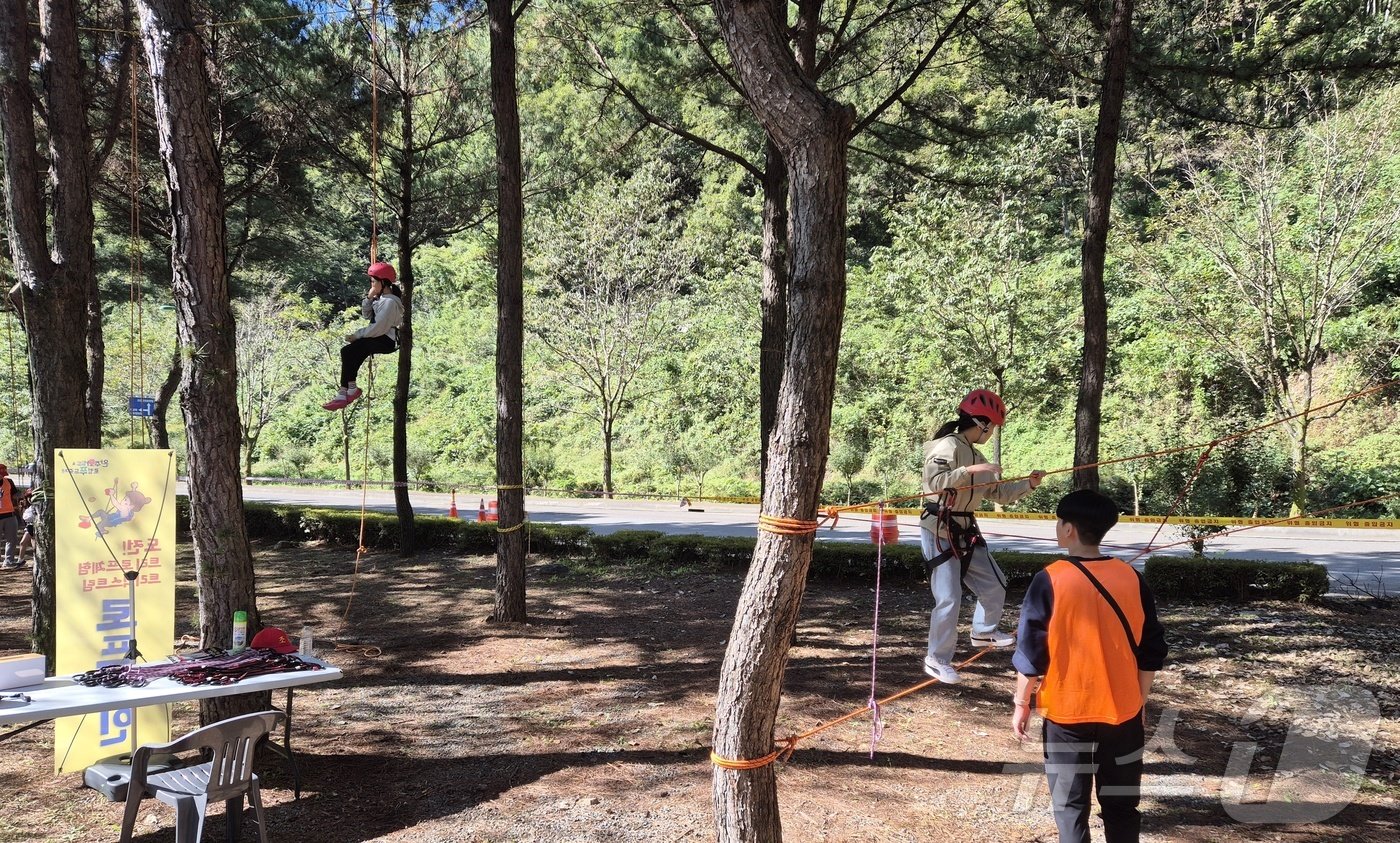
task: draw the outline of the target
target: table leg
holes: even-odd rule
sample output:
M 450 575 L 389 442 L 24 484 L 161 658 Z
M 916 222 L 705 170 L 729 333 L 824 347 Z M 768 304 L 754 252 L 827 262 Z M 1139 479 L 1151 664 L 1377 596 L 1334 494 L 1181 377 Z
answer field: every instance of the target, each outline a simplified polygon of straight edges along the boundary
M 292 722 L 294 694 L 294 687 L 288 687 L 284 721 L 283 744 L 279 745 L 270 739 L 265 743 L 268 747 L 287 761 L 292 771 L 294 786 L 294 801 L 299 801 L 301 784 L 299 766 L 291 746 Z

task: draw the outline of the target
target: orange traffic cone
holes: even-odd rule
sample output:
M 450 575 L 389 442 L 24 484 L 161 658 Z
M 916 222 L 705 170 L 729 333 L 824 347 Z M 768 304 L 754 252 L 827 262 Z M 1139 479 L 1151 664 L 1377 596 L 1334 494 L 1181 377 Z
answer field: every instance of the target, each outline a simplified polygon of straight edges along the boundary
M 451 500 L 448 515 L 451 518 L 455 519 L 459 518 L 457 506 L 455 498 L 455 489 L 453 489 L 451 493 Z
M 479 505 L 477 520 L 479 522 L 486 522 L 486 511 L 484 498 L 482 498 Z

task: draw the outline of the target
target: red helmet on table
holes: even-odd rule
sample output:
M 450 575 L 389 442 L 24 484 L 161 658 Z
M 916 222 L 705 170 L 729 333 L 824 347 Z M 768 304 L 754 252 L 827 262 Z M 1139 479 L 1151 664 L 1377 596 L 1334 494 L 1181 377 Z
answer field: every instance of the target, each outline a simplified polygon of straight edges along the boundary
M 988 389 L 974 389 L 963 398 L 958 407 L 959 411 L 971 416 L 979 416 L 988 419 L 990 423 L 997 425 L 1004 425 L 1006 413 L 1006 409 L 1003 401 L 998 395 Z
M 378 279 L 388 283 L 393 283 L 396 279 L 396 272 L 391 264 L 384 262 L 376 262 L 369 265 L 367 273 L 370 277 Z

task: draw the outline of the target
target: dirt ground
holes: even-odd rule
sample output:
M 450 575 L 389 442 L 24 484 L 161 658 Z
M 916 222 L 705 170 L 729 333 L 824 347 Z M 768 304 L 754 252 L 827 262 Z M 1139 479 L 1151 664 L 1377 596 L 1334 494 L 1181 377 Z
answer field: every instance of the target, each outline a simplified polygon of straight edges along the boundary
M 305 621 L 317 629 L 318 653 L 344 669 L 344 681 L 304 689 L 296 695 L 294 739 L 305 786 L 299 803 L 279 759 L 270 755 L 261 765 L 272 841 L 669 841 L 713 839 L 708 748 L 718 668 L 742 578 L 739 573 L 600 568 L 569 560 L 531 560 L 528 626 L 489 625 L 495 560 L 427 555 L 407 562 L 384 554 L 367 559 L 355 579 L 352 552 L 341 547 L 258 548 L 259 605 L 267 621 L 297 633 Z M 1391 606 L 1262 604 L 1243 607 L 1164 605 L 1172 653 L 1151 705 L 1143 839 L 1161 841 L 1394 841 L 1400 839 L 1400 693 L 1400 611 Z M 961 686 L 934 686 L 886 706 L 883 738 L 872 761 L 868 718 L 843 724 L 804 742 L 777 772 L 785 837 L 791 841 L 1055 840 L 1037 746 L 1019 746 L 1008 729 L 1012 680 L 1008 654 L 1000 651 L 970 666 Z M 810 585 L 784 687 L 781 735 L 799 732 L 863 705 L 870 692 L 871 587 L 816 581 Z M 44 725 L 0 743 L 0 842 L 116 840 L 122 807 L 83 787 L 77 774 L 52 775 L 53 729 Z M 930 597 L 922 586 L 887 587 L 881 601 L 880 694 L 888 695 L 918 682 Z M 0 577 L 0 654 L 26 650 L 29 577 L 8 571 Z M 138 824 L 138 842 L 173 840 L 173 811 L 148 801 Z M 180 632 L 192 631 L 196 615 L 191 563 L 185 558 L 178 592 Z M 212 807 L 205 840 L 223 840 L 222 807 Z M 175 710 L 177 735 L 197 725 L 194 706 Z M 1292 824 L 1240 822 L 1291 810 Z M 1311 739 L 1304 757 L 1288 731 Z

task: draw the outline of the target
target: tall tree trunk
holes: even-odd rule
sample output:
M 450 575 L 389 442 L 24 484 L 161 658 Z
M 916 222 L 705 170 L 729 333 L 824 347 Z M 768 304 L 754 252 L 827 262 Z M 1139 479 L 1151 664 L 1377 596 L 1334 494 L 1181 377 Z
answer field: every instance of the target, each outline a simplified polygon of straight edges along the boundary
M 1107 307 L 1104 279 L 1105 258 L 1116 172 L 1116 159 L 1131 43 L 1134 0 L 1114 0 L 1112 16 L 1106 38 L 1107 46 L 1087 205 L 1082 253 L 1081 286 L 1084 329 L 1083 357 L 1075 420 L 1075 465 L 1089 465 L 1098 462 L 1102 398 L 1106 375 L 1108 342 Z M 1098 468 L 1086 468 L 1075 473 L 1075 488 L 1097 489 L 1100 484 Z
M 180 391 L 186 430 L 191 522 L 200 610 L 202 647 L 230 645 L 234 611 L 247 610 L 252 630 L 260 629 L 251 552 L 244 519 L 239 466 L 240 425 L 236 401 L 236 361 L 234 319 L 228 286 L 222 174 L 213 138 L 205 64 L 206 53 L 187 0 L 137 0 L 142 36 L 149 65 L 155 119 L 172 220 L 172 271 L 180 346 L 196 350 L 183 369 Z M 201 719 L 205 724 L 267 707 L 268 693 L 201 700 Z
M 412 36 L 402 15 L 396 15 L 400 56 L 400 78 L 404 89 L 401 103 L 402 151 L 398 164 L 400 189 L 400 212 L 397 235 L 400 285 L 402 289 L 403 320 L 398 332 L 397 376 L 393 404 L 393 445 L 392 464 L 395 504 L 399 528 L 399 556 L 408 558 L 416 553 L 416 528 L 408 481 L 408 458 L 407 435 L 412 368 L 413 332 L 412 324 L 413 314 L 412 304 L 414 285 L 413 261 L 414 183 L 414 112 L 415 100 L 409 80 Z
M 176 393 L 182 377 L 181 353 L 178 342 L 167 375 L 158 393 L 152 419 L 152 437 L 155 449 L 169 449 L 170 445 L 167 418 L 170 403 Z
M 609 499 L 613 498 L 613 418 L 606 410 L 602 423 L 603 452 L 602 461 L 602 471 L 603 497 Z
M 84 287 L 85 305 L 84 341 L 88 376 L 84 406 L 88 429 L 101 435 L 105 360 L 102 321 L 93 242 L 94 218 L 90 185 L 91 140 L 85 102 L 83 67 L 77 35 L 76 5 L 58 0 L 45 0 L 40 5 L 40 21 L 43 39 L 39 64 L 46 91 L 47 111 L 53 203 L 54 257 L 57 263 L 68 268 Z M 72 177 L 59 179 L 60 171 Z
M 20 286 L 20 313 L 28 335 L 28 357 L 33 387 L 34 486 L 45 500 L 51 497 L 55 483 L 54 451 L 66 447 L 97 447 L 101 432 L 90 427 L 90 414 L 73 410 L 87 407 L 91 377 L 84 345 L 72 341 L 72 313 L 85 313 L 93 284 L 92 220 L 87 126 L 84 111 L 74 5 L 47 0 L 41 4 L 41 32 L 45 46 L 40 62 L 45 82 L 43 104 L 50 147 L 49 185 L 43 186 L 34 109 L 40 100 L 29 81 L 34 61 L 29 30 L 30 11 L 25 0 L 0 0 L 0 157 L 4 164 L 6 215 L 11 263 Z M 50 514 L 36 523 L 35 563 L 32 596 L 32 644 L 53 663 L 55 652 L 55 567 L 53 518 Z M 54 219 L 53 244 L 49 244 L 48 220 Z
M 760 481 L 765 485 L 769 458 L 769 443 L 776 419 L 778 398 L 781 382 L 787 318 L 787 288 L 788 284 L 787 245 L 788 232 L 787 173 L 781 152 L 771 138 L 765 141 L 765 168 L 762 188 L 764 192 L 762 215 L 763 226 L 760 354 L 759 373 L 760 405 Z
M 1309 482 L 1308 443 L 1309 429 L 1311 422 L 1306 416 L 1289 424 L 1291 444 L 1290 452 L 1292 475 L 1289 486 L 1290 494 L 1290 517 L 1296 517 L 1307 511 L 1307 498 Z
M 854 121 L 853 111 L 823 96 L 800 69 L 789 46 L 785 23 L 768 0 L 713 0 L 721 31 L 756 118 L 780 149 L 788 167 L 790 222 L 789 245 L 790 279 L 784 368 L 763 499 L 765 515 L 813 521 L 826 466 L 832 401 L 845 295 L 846 194 L 847 190 L 846 143 Z M 812 534 L 782 535 L 760 532 L 727 647 L 717 696 L 713 746 L 719 757 L 750 760 L 767 754 L 772 747 L 783 672 L 811 558 Z M 712 787 L 719 841 L 781 840 L 775 774 L 771 765 L 743 772 L 716 767 Z
M 523 457 L 523 172 L 517 93 L 514 0 L 489 0 L 492 111 L 494 116 L 498 186 L 496 399 L 496 474 L 499 522 L 506 529 L 497 533 L 497 569 L 493 617 L 494 621 L 523 623 L 527 619 L 525 569 L 525 530 L 515 528 L 524 522 Z

